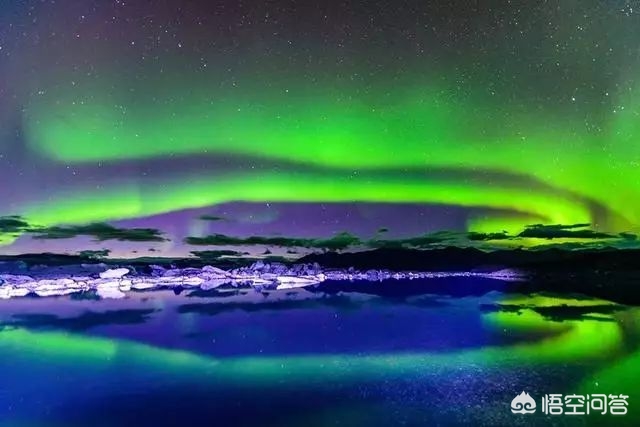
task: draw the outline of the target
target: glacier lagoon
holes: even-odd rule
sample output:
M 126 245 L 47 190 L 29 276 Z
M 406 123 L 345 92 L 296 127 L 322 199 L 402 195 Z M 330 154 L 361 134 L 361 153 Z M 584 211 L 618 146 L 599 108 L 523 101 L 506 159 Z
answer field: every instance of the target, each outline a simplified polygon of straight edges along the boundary
M 231 281 L 214 287 L 180 286 L 129 290 L 117 298 L 103 297 L 94 288 L 50 298 L 30 294 L 0 301 L 0 426 L 63 426 L 282 425 L 360 425 L 364 426 L 477 424 L 482 425 L 534 425 L 541 422 L 563 425 L 636 425 L 639 419 L 634 400 L 635 385 L 640 378 L 640 309 L 582 295 L 512 292 L 508 281 L 485 277 L 459 275 L 413 279 L 355 280 L 329 280 L 285 286 L 263 286 Z M 627 416 L 592 414 L 587 416 L 543 415 L 539 399 L 552 393 L 571 394 L 630 394 Z M 536 414 L 513 414 L 510 409 L 511 400 L 525 390 L 539 403 Z

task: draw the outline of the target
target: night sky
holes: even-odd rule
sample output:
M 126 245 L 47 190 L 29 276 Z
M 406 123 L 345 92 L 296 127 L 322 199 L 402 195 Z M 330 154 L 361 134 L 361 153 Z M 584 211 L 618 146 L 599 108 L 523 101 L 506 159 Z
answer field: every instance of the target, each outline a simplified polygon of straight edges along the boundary
M 529 224 L 584 224 L 599 234 L 632 236 L 640 230 L 640 3 L 619 1 L 361 1 L 273 1 L 27 0 L 2 2 L 0 13 L 0 217 L 0 253 L 61 252 L 108 248 L 117 256 L 160 254 L 175 255 L 220 247 L 187 244 L 184 239 L 215 234 L 245 238 L 250 236 L 324 239 L 345 232 L 366 240 L 382 235 L 398 240 L 440 231 L 519 234 Z M 144 229 L 150 236 L 128 236 L 125 229 Z M 259 244 L 249 250 L 261 252 L 270 245 Z

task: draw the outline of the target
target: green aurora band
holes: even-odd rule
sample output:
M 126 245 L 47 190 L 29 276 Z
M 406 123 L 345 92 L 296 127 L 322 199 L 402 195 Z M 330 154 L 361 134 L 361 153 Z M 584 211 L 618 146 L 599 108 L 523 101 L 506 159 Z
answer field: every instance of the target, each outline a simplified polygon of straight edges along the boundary
M 21 214 L 38 225 L 116 220 L 144 216 L 232 201 L 377 202 L 414 202 L 492 208 L 506 211 L 505 216 L 470 218 L 468 228 L 474 231 L 518 230 L 529 223 L 591 223 L 600 230 L 633 231 L 640 222 L 640 205 L 628 201 L 640 199 L 640 170 L 635 159 L 640 157 L 635 138 L 640 132 L 634 106 L 640 106 L 637 97 L 626 98 L 627 109 L 612 114 L 601 132 L 587 132 L 579 114 L 536 111 L 528 112 L 488 100 L 481 93 L 460 95 L 445 85 L 428 87 L 411 82 L 399 83 L 377 95 L 363 96 L 357 88 L 329 86 L 322 91 L 304 86 L 303 82 L 244 88 L 240 93 L 231 89 L 212 89 L 197 80 L 186 86 L 180 78 L 172 77 L 173 84 L 139 83 L 137 98 L 123 88 L 124 82 L 79 82 L 71 88 L 57 84 L 43 96 L 32 98 L 23 120 L 28 143 L 35 150 L 62 163 L 93 163 L 197 154 L 251 156 L 324 167 L 333 173 L 269 170 L 186 175 L 158 184 L 130 180 L 106 185 L 99 189 L 67 191 L 52 195 L 50 200 L 23 206 Z M 540 188 L 497 182 L 468 182 L 464 180 L 403 178 L 374 173 L 391 168 L 444 169 L 473 172 L 494 171 L 520 175 L 540 184 Z M 595 215 L 593 205 L 602 206 L 606 212 Z

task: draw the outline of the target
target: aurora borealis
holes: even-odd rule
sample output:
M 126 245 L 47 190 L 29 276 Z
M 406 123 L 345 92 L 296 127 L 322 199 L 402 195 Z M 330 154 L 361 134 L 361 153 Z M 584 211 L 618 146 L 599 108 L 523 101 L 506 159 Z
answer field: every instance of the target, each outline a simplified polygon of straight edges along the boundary
M 327 238 L 344 231 L 367 239 L 381 227 L 402 238 L 441 230 L 518 233 L 528 224 L 587 224 L 602 233 L 640 232 L 640 147 L 640 79 L 638 6 L 624 2 L 577 1 L 454 5 L 450 2 L 401 1 L 337 2 L 311 5 L 293 1 L 253 2 L 32 0 L 4 5 L 0 13 L 0 184 L 0 216 L 16 215 L 39 227 L 109 223 L 124 227 L 157 227 L 167 238 L 161 242 L 98 244 L 126 255 L 152 247 L 164 254 L 183 254 L 193 250 L 183 239 L 215 234 Z M 41 241 L 7 230 L 0 237 L 2 253 L 94 248 L 89 238 Z M 202 221 L 201 214 L 221 215 L 227 221 Z

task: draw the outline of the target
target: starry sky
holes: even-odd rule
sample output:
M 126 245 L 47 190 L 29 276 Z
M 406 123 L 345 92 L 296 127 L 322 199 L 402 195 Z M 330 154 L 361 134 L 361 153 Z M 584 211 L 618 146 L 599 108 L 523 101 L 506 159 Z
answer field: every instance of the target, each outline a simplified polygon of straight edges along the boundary
M 306 243 L 339 235 L 367 239 L 404 239 L 445 231 L 500 236 L 519 236 L 530 224 L 563 225 L 562 238 L 577 223 L 589 229 L 588 236 L 635 236 L 640 227 L 640 1 L 441 1 L 393 0 L 305 2 L 298 1 L 160 0 L 26 0 L 2 2 L 0 19 L 0 253 L 61 252 L 106 248 L 118 256 L 158 254 L 182 255 L 194 250 L 219 249 L 220 236 L 234 237 L 225 245 L 263 252 L 275 236 L 307 239 Z M 238 245 L 250 236 L 260 236 L 259 244 Z

